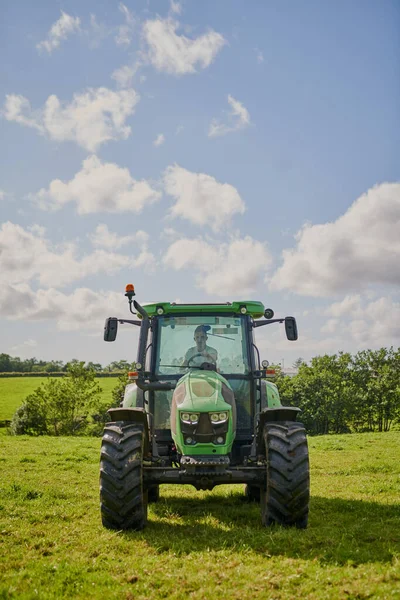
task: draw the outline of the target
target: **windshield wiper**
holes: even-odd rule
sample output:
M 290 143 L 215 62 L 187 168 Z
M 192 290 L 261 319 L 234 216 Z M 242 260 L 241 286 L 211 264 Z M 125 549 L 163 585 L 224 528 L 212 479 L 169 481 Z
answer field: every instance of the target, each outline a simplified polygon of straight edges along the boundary
M 208 332 L 207 333 L 208 336 L 212 336 L 221 338 L 226 339 L 233 341 L 236 341 L 234 340 L 236 339 L 225 336 L 217 334 L 213 334 Z

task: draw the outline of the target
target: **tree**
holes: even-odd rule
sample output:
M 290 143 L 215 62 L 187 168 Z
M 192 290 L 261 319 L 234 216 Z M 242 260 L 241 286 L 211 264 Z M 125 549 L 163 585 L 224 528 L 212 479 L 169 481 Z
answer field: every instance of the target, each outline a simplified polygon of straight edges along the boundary
M 384 348 L 375 351 L 365 350 L 358 353 L 354 358 L 354 376 L 355 400 L 357 407 L 357 417 L 354 424 L 356 429 L 388 431 L 393 423 L 400 421 L 400 348 L 396 351 L 391 347 L 390 349 Z
M 24 402 L 14 415 L 11 425 L 11 432 L 16 435 L 24 434 L 33 435 L 76 435 L 101 433 L 106 417 L 106 411 L 110 403 L 101 399 L 101 389 L 95 378 L 95 371 L 84 368 L 84 362 L 76 362 L 68 366 L 67 376 L 59 379 L 50 378 L 26 398 Z
M 11 357 L 7 354 L 2 353 L 1 355 L 0 353 L 0 372 L 8 372 L 12 371 L 11 361 Z
M 306 361 L 301 357 L 299 357 L 293 362 L 292 367 L 296 369 L 300 369 L 299 368 L 302 364 L 306 364 Z
M 99 363 L 88 362 L 86 366 L 87 369 L 91 369 L 98 373 L 99 371 L 100 373 L 103 369 L 102 365 Z
M 48 373 L 59 372 L 61 372 L 63 368 L 63 362 L 61 361 L 50 361 L 44 366 L 43 370 Z
M 312 359 L 310 365 L 303 363 L 299 366 L 299 373 L 290 380 L 286 378 L 276 381 L 284 403 L 299 406 L 302 410 L 301 418 L 310 433 L 325 434 L 332 432 L 341 433 L 349 430 L 348 422 L 351 411 L 351 391 L 349 387 L 349 366 L 351 362 L 351 355 L 347 353 L 341 353 L 337 355 L 316 357 Z
M 313 358 L 308 366 L 304 363 L 300 365 L 298 375 L 292 378 L 278 378 L 277 382 L 283 404 L 299 406 L 302 410 L 301 418 L 310 433 L 322 434 L 331 432 L 338 433 L 349 431 L 388 431 L 394 423 L 400 423 L 400 350 L 382 348 L 378 350 L 363 350 L 353 357 L 346 352 L 331 356 L 327 355 Z
M 114 361 L 109 365 L 107 366 L 107 370 L 112 371 L 125 371 L 129 370 L 130 364 L 127 360 L 123 359 L 124 360 Z

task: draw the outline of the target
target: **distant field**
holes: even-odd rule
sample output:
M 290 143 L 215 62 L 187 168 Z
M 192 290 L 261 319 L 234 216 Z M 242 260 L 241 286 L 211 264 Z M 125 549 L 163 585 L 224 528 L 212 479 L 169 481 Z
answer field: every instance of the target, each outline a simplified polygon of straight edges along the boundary
M 28 395 L 34 391 L 43 382 L 48 379 L 45 377 L 12 377 L 8 378 L 0 378 L 0 420 L 11 419 L 14 413 Z M 99 378 L 98 381 L 103 391 L 101 396 L 106 399 L 110 398 L 110 406 L 111 404 L 111 391 L 116 386 L 118 379 L 114 378 Z
M 187 486 L 161 486 L 161 501 L 150 508 L 148 528 L 142 532 L 116 532 L 103 529 L 100 522 L 98 484 L 100 440 L 95 438 L 0 437 L 0 564 L 0 598 L 24 600 L 38 598 L 42 600 L 59 599 L 188 600 L 220 599 L 245 600 L 289 600 L 293 598 L 315 600 L 394 600 L 400 598 L 400 433 L 385 433 L 318 437 L 310 439 L 312 495 L 309 527 L 306 531 L 277 528 L 265 529 L 261 526 L 259 505 L 244 502 L 242 486 L 221 486 L 210 492 L 198 492 Z

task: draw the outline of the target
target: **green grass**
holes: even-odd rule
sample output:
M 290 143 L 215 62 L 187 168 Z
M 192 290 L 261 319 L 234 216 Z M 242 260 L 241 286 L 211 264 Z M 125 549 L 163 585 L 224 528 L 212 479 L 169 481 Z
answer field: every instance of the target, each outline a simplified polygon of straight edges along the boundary
M 150 507 L 148 528 L 142 532 L 112 532 L 102 528 L 99 515 L 98 476 L 100 439 L 86 438 L 19 438 L 4 436 L 0 438 L 0 582 L 0 598 L 41 599 L 59 598 L 156 599 L 288 599 L 294 598 L 327 599 L 400 599 L 400 433 L 317 437 L 309 440 L 312 471 L 312 497 L 309 527 L 306 531 L 277 528 L 265 529 L 261 526 L 258 505 L 244 503 L 242 486 L 221 486 L 210 492 L 197 492 L 189 486 L 161 486 L 161 502 Z
M 11 377 L 9 378 L 0 378 L 0 420 L 4 420 L 11 419 L 17 408 L 21 405 L 25 398 L 44 382 L 48 379 L 45 377 Z M 110 399 L 110 407 L 112 403 L 111 394 L 112 389 L 117 385 L 118 378 L 99 378 L 98 381 L 103 391 L 101 396 L 106 399 Z

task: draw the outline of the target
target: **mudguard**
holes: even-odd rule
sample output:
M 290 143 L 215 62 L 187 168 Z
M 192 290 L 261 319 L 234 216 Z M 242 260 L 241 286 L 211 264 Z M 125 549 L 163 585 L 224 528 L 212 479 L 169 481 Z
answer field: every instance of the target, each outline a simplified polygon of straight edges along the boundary
M 263 428 L 264 424 L 268 422 L 291 421 L 296 421 L 297 415 L 302 410 L 297 407 L 279 406 L 275 406 L 277 407 L 265 408 L 261 411 L 259 419 L 260 426 Z
M 265 408 L 260 412 L 257 426 L 256 443 L 257 448 L 259 449 L 263 447 L 263 434 L 265 423 L 272 423 L 288 421 L 294 422 L 297 418 L 297 414 L 302 411 L 299 407 L 277 406 L 278 407 Z
M 146 455 L 150 450 L 150 445 L 149 428 L 148 423 L 147 414 L 144 408 L 138 407 L 136 408 L 113 408 L 108 410 L 106 413 L 110 415 L 111 421 L 124 421 L 133 422 L 137 424 L 143 428 L 144 434 L 144 448 Z

